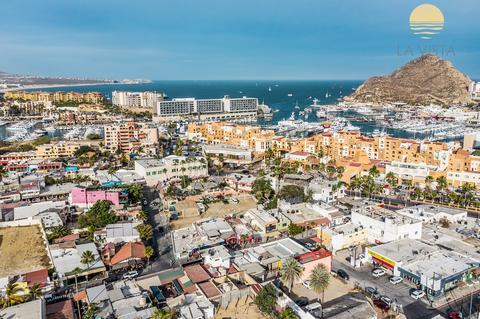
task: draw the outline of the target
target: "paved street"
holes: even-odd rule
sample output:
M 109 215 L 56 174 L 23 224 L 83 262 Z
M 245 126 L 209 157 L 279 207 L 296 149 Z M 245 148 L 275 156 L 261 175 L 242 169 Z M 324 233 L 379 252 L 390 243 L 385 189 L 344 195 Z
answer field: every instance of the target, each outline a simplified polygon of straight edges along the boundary
M 172 265 L 173 260 L 172 253 L 172 246 L 170 236 L 170 232 L 168 228 L 168 221 L 163 212 L 162 202 L 159 198 L 158 193 L 154 188 L 146 187 L 144 189 L 144 196 L 148 203 L 143 208 L 149 215 L 149 223 L 153 226 L 154 230 L 152 245 L 156 253 L 156 255 L 151 262 L 151 265 L 144 270 L 142 274 L 148 274 L 164 270 L 170 268 Z M 152 204 L 153 201 L 157 201 L 158 205 L 154 206 Z M 163 228 L 163 232 L 159 230 L 159 227 Z

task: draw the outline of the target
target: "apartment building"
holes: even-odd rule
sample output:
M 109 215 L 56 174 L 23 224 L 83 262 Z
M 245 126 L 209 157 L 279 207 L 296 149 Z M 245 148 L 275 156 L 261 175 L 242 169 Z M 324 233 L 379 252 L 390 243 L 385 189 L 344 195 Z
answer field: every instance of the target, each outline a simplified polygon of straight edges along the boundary
M 125 153 L 130 153 L 136 151 L 142 147 L 153 147 L 158 144 L 159 136 L 157 127 L 144 123 L 139 123 L 132 121 L 120 123 L 112 125 L 108 125 L 104 127 L 104 142 L 105 148 L 113 152 L 119 150 Z
M 39 145 L 35 151 L 36 155 L 36 159 L 54 159 L 64 157 L 70 157 L 74 156 L 75 152 L 80 148 L 80 143 L 70 143 L 61 142 L 59 143 Z
M 112 104 L 116 106 L 125 107 L 143 108 L 150 109 L 155 112 L 158 102 L 164 101 L 165 95 L 164 93 L 152 92 L 136 92 L 116 91 L 112 91 Z
M 169 101 L 162 101 L 157 103 L 157 115 L 156 120 L 160 121 L 188 119 L 204 121 L 211 120 L 233 120 L 252 121 L 257 118 L 258 104 L 258 99 L 246 97 L 238 98 L 231 98 L 227 95 L 220 99 L 206 99 L 184 98 L 180 98 Z
M 480 100 L 480 82 L 471 82 L 470 86 L 469 87 L 469 91 L 471 95 L 471 98 L 475 100 Z
M 135 173 L 144 178 L 147 185 L 152 186 L 159 185 L 166 186 L 168 181 L 177 179 L 178 181 L 182 176 L 186 176 L 192 179 L 208 176 L 207 160 L 202 157 L 188 157 L 171 155 L 161 159 L 144 159 L 135 161 Z
M 73 102 L 84 103 L 99 104 L 104 102 L 105 98 L 101 93 L 97 92 L 78 93 L 76 92 L 64 92 L 60 91 L 54 92 L 43 92 L 35 91 L 37 92 L 15 91 L 10 91 L 5 93 L 5 99 L 20 100 L 30 101 L 49 102 Z

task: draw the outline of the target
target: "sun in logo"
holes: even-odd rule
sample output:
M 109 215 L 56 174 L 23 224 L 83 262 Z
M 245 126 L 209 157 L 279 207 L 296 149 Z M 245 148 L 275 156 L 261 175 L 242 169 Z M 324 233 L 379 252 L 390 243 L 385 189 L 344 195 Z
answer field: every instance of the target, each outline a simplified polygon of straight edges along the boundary
M 422 4 L 418 6 L 411 12 L 409 20 L 411 29 L 413 33 L 423 39 L 429 40 L 434 36 L 440 33 L 444 26 L 445 21 L 444 16 L 442 12 L 439 8 L 434 5 L 430 4 Z

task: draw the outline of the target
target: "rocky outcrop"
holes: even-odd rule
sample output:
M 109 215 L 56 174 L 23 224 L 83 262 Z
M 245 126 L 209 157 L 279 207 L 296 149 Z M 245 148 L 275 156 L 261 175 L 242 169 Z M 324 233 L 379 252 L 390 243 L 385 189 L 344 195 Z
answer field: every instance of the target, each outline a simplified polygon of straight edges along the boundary
M 434 104 L 447 106 L 452 105 L 467 105 L 472 103 L 468 88 L 471 81 L 469 77 L 459 71 L 448 61 L 442 60 L 437 56 L 430 54 L 426 54 L 408 63 L 395 71 L 391 75 L 383 76 L 377 76 L 370 78 L 361 85 L 357 89 L 353 94 L 345 98 L 346 101 L 364 103 L 386 103 L 401 102 L 413 105 L 425 105 Z

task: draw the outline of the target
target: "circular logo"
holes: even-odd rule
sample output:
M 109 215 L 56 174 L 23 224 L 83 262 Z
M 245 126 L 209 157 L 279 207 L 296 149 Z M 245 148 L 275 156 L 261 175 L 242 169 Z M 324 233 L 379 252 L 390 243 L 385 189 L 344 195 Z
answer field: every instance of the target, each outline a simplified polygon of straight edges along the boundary
M 445 20 L 442 12 L 439 8 L 434 5 L 430 4 L 423 4 L 418 6 L 411 12 L 409 20 L 411 29 L 415 35 L 420 37 L 422 39 L 428 40 L 433 38 L 435 35 L 439 34 L 441 30 L 443 30 Z

